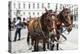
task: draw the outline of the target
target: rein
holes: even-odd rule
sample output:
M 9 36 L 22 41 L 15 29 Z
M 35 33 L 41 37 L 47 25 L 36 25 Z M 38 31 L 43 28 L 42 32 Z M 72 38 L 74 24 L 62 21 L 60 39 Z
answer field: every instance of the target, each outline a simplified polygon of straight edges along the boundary
M 42 28 L 40 21 L 40 19 L 38 19 L 39 25 L 41 32 L 46 39 L 46 36 L 43 31 Z

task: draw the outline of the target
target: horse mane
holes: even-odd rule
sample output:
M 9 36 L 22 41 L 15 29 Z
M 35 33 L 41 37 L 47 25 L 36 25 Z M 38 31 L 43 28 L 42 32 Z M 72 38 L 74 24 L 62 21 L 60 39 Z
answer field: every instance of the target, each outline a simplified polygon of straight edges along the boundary
M 64 17 L 62 14 L 63 13 L 63 9 L 57 16 L 58 19 L 62 21 Z
M 47 12 L 46 12 L 41 16 L 41 20 L 39 21 L 43 22 L 44 21 L 44 17 L 45 19 L 46 17 L 49 11 L 49 13 L 50 13 L 54 12 L 51 10 L 47 10 Z
M 56 16 L 62 20 L 64 18 L 62 14 L 65 10 L 68 10 L 68 8 L 65 8 Z
M 44 20 L 44 18 L 46 18 L 47 13 L 44 13 L 41 17 L 40 21 L 43 22 Z
M 47 12 L 43 14 L 42 15 L 40 19 L 41 24 L 42 28 L 43 31 L 47 31 L 46 26 L 45 24 L 44 26 L 44 18 L 46 18 L 46 16 L 48 13 Z

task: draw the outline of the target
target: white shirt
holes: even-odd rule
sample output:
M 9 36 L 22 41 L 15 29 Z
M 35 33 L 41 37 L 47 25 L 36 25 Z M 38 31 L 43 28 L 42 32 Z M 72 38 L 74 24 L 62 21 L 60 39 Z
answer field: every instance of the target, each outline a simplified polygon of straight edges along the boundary
M 17 25 L 20 21 L 21 20 L 16 20 L 18 21 L 14 24 Z

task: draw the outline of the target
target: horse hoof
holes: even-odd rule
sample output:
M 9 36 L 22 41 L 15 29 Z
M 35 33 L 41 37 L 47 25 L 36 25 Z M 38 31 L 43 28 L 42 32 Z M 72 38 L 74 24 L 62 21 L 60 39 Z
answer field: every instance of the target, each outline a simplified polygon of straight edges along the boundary
M 43 49 L 43 51 L 46 51 L 46 49 Z
M 49 49 L 52 51 L 53 49 L 54 48 Z
M 58 48 L 57 50 L 59 50 Z
M 32 52 L 38 52 L 38 50 L 32 50 Z

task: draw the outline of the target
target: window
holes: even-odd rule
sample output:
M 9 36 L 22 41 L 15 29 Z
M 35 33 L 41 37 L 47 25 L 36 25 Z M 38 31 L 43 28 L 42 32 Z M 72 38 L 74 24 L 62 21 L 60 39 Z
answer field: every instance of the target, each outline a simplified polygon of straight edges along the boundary
M 37 7 L 39 10 L 39 3 L 37 3 Z
M 39 12 L 37 12 L 37 15 L 39 15 Z
M 60 4 L 60 10 L 62 10 L 63 6 L 64 5 Z
M 42 3 L 42 8 L 44 8 L 44 3 Z
M 74 16 L 74 21 L 78 20 L 77 19 L 75 15 Z
M 14 9 L 16 5 L 14 2 Z
M 25 15 L 25 12 L 23 12 L 23 15 Z
M 30 17 L 31 15 L 30 11 L 29 13 L 28 13 Z
M 30 4 L 29 2 L 28 7 L 30 10 Z
M 16 12 L 14 12 L 14 15 L 16 15 Z
M 25 3 L 23 3 L 23 7 L 25 10 Z
M 58 8 L 58 4 L 56 4 L 55 6 L 55 10 L 56 12 Z
M 17 14 L 20 14 L 21 11 L 19 10 L 17 10 Z
M 48 8 L 50 8 L 50 3 L 48 3 Z
M 21 6 L 20 2 L 18 5 L 19 5 L 19 10 L 20 8 L 20 4 Z
M 34 11 L 33 14 L 34 15 L 35 15 Z
M 35 3 L 33 3 L 33 10 L 35 7 Z

